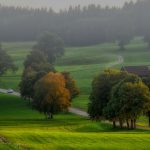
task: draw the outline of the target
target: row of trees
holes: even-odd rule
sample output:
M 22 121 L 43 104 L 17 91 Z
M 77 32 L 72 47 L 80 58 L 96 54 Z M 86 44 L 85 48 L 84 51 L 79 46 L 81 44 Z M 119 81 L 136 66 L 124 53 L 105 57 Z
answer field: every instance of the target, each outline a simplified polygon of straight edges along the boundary
M 150 93 L 149 89 L 139 77 L 135 75 L 127 73 L 127 72 L 115 70 L 106 70 L 106 71 L 98 76 L 93 80 L 92 87 L 92 91 L 90 97 L 90 101 L 88 109 L 89 115 L 90 113 L 91 118 L 96 119 L 105 119 L 113 122 L 113 126 L 116 127 L 116 122 L 119 122 L 121 129 L 126 121 L 127 128 L 131 128 L 132 129 L 136 128 L 136 121 L 139 116 L 145 114 L 149 114 L 150 110 Z
M 123 8 L 108 8 L 110 7 L 103 8 L 98 5 L 90 5 L 86 7 L 81 8 L 80 6 L 75 7 L 71 7 L 67 10 L 62 10 L 59 12 L 54 12 L 51 8 L 50 10 L 44 9 L 36 9 L 20 8 L 8 7 L 0 6 L 0 19 L 1 17 L 0 26 L 0 41 L 34 41 L 39 34 L 47 31 L 58 34 L 65 42 L 65 44 L 73 46 L 81 46 L 107 42 L 112 42 L 117 41 L 121 49 L 124 49 L 124 45 L 128 43 L 133 38 L 136 36 L 140 36 L 144 37 L 145 41 L 150 44 L 150 29 L 149 31 L 150 24 L 150 20 L 149 16 L 150 10 L 150 0 L 145 0 L 143 1 L 138 1 L 135 3 L 131 2 L 129 3 L 125 3 Z
M 40 37 L 38 41 L 34 46 L 32 51 L 31 52 L 27 57 L 24 63 L 24 70 L 21 83 L 20 84 L 20 91 L 23 98 L 29 100 L 29 102 L 33 107 L 35 109 L 43 113 L 49 118 L 53 118 L 53 114 L 65 110 L 67 110 L 71 103 L 72 99 L 76 97 L 79 93 L 79 89 L 77 88 L 75 80 L 72 78 L 68 72 L 64 72 L 58 73 L 54 68 L 54 64 L 57 58 L 63 55 L 64 53 L 64 48 L 62 40 L 57 36 L 52 34 L 46 33 Z

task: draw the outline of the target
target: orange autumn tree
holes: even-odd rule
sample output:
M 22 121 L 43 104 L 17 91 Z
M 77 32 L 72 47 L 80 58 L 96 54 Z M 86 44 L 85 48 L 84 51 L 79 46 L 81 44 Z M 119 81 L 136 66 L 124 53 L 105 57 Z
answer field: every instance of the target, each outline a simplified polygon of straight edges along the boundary
M 35 84 L 34 92 L 33 107 L 40 112 L 45 114 L 48 119 L 53 118 L 53 115 L 61 111 L 66 110 L 67 110 L 70 105 L 70 94 L 68 90 L 65 86 L 66 86 L 65 80 L 62 74 L 58 73 L 53 73 L 51 72 L 46 75 Z

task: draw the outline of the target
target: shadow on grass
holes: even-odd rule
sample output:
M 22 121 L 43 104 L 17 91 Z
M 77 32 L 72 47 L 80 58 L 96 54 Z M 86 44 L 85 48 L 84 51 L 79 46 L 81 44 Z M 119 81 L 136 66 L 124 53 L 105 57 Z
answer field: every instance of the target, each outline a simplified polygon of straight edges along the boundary
M 146 134 L 145 133 L 149 134 L 150 132 L 150 130 L 142 129 L 138 129 L 130 130 L 132 129 L 122 128 L 122 129 L 118 127 L 114 128 L 113 127 L 111 124 L 100 122 L 96 122 L 98 123 L 88 124 L 83 126 L 76 129 L 77 132 L 97 132 L 95 133 L 100 132 L 108 132 L 106 133 L 110 132 L 119 133 L 117 132 L 122 133 L 128 133 L 126 132 L 133 134 L 142 133 Z

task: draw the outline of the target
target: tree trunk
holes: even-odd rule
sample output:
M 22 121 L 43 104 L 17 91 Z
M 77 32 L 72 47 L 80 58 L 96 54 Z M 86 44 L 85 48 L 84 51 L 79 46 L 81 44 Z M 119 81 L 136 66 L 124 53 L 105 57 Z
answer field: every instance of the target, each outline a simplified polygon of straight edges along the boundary
M 48 119 L 53 119 L 53 114 L 52 113 L 48 113 Z
M 134 129 L 136 129 L 136 119 L 134 119 Z
M 148 116 L 149 126 L 150 128 L 150 113 L 149 111 Z
M 123 123 L 122 119 L 119 119 L 120 128 L 122 129 L 123 127 Z
M 150 128 L 150 114 L 148 117 L 148 122 Z
M 113 121 L 113 128 L 116 128 L 116 121 Z
M 53 114 L 51 112 L 51 119 L 53 119 Z
M 131 121 L 131 129 L 134 129 L 134 122 L 132 118 Z
M 128 130 L 130 127 L 128 119 L 126 120 L 127 126 Z
M 29 106 L 31 105 L 31 101 L 29 97 L 29 100 L 28 98 Z
M 43 113 L 45 114 L 45 118 L 48 119 L 47 114 L 48 113 Z

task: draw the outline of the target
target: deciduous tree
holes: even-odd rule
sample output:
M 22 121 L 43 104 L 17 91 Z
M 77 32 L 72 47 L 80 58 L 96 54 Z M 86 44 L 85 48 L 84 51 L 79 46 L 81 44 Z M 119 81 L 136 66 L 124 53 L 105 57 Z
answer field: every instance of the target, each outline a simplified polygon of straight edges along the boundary
M 33 107 L 40 112 L 45 114 L 49 118 L 53 118 L 53 114 L 54 114 L 61 111 L 66 110 L 67 110 L 70 105 L 70 94 L 68 90 L 67 88 L 66 90 L 65 80 L 62 74 L 58 73 L 53 73 L 51 72 L 46 75 L 36 83 L 34 90 L 35 90 L 34 95 L 33 103 Z
M 64 45 L 62 39 L 56 35 L 50 33 L 46 33 L 42 35 L 39 39 L 37 43 L 34 47 L 34 49 L 42 52 L 47 56 L 49 63 L 52 63 L 50 64 L 54 63 L 57 58 L 58 57 L 62 55 L 63 55 L 64 51 Z
M 103 110 L 106 106 L 110 99 L 110 93 L 113 86 L 126 77 L 128 73 L 126 72 L 121 71 L 117 70 L 106 70 L 101 74 L 99 75 L 93 80 L 92 85 L 92 91 L 90 97 L 90 102 L 88 106 L 88 112 L 92 118 L 103 116 Z
M 150 104 L 150 95 L 149 88 L 141 81 L 136 79 L 136 77 L 135 75 L 135 79 L 131 80 L 129 78 L 118 83 L 113 89 L 111 95 L 111 99 L 108 104 L 106 108 L 104 109 L 104 113 L 106 118 L 112 121 L 119 121 L 121 129 L 123 126 L 123 124 L 126 120 L 127 126 L 127 127 L 132 129 L 136 128 L 136 121 L 137 119 L 142 113 L 145 109 L 145 105 L 146 106 L 148 107 Z M 134 77 L 133 75 L 132 77 Z
M 24 70 L 22 79 L 19 86 L 20 86 L 20 91 L 21 95 L 24 99 L 28 99 L 29 101 L 30 103 L 30 101 L 33 97 L 34 92 L 33 88 L 36 81 L 36 72 L 30 67 L 29 67 Z

